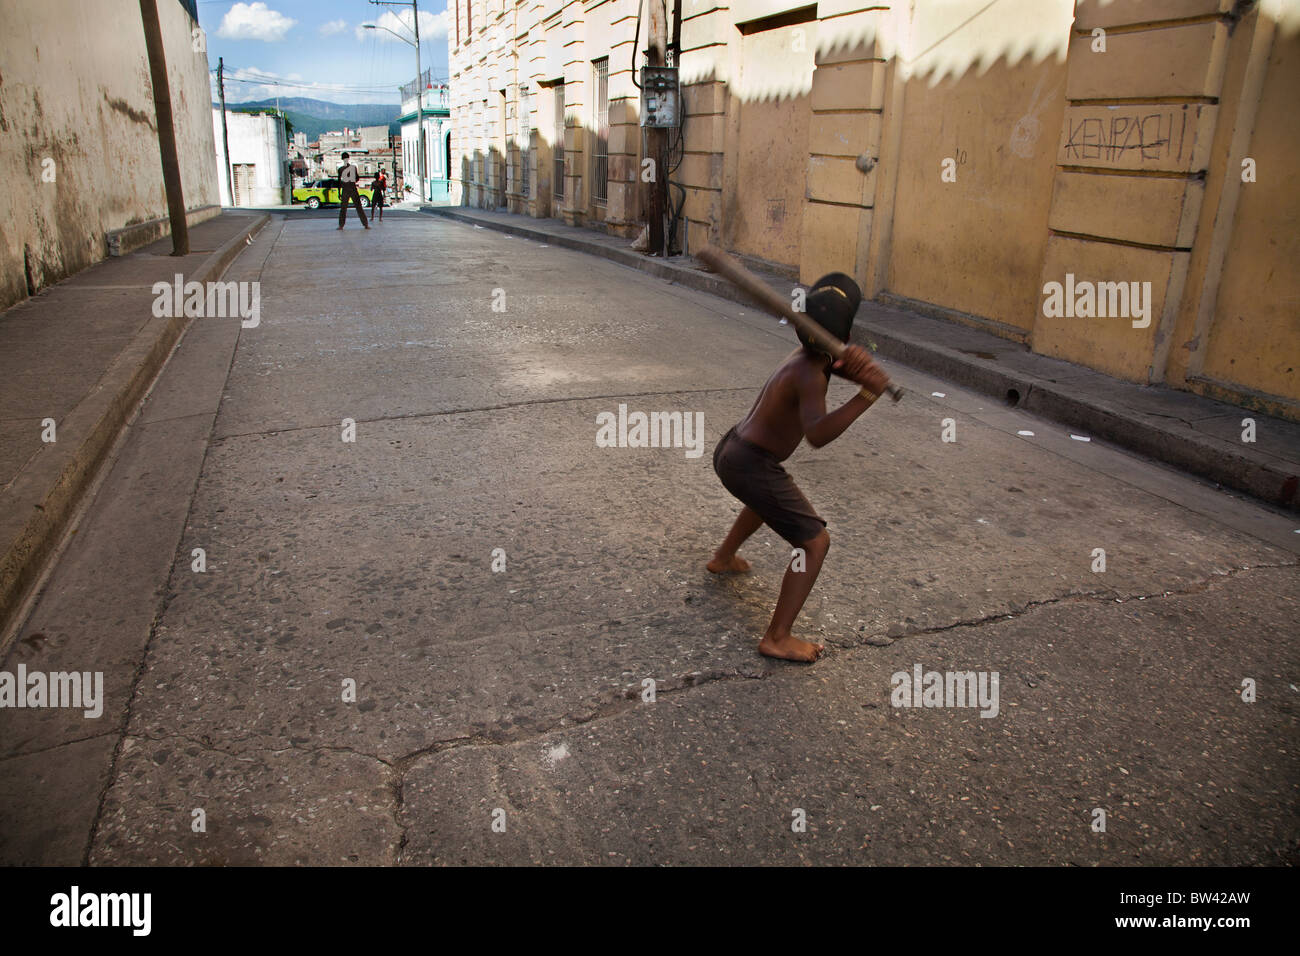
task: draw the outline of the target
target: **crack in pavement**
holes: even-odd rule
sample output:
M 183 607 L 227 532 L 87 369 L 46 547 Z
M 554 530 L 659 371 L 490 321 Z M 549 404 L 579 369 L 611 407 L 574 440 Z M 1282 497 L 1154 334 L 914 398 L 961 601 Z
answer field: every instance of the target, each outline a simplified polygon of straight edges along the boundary
M 249 750 L 271 753 L 283 753 L 290 750 L 347 752 L 372 759 L 402 774 L 415 762 L 424 757 L 469 747 L 508 746 L 544 737 L 557 730 L 578 726 L 620 715 L 636 707 L 639 694 L 634 686 L 618 692 L 604 691 L 605 700 L 596 702 L 580 713 L 570 710 L 541 727 L 524 728 L 514 732 L 487 731 L 441 739 L 392 758 L 388 758 L 342 746 L 289 744 L 283 747 L 256 746 L 239 750 L 223 749 L 207 737 L 195 738 L 180 734 L 156 737 L 145 734 L 127 734 L 138 739 L 158 740 L 170 738 L 187 739 L 215 752 L 237 757 Z M 1119 603 L 1199 594 L 1249 571 L 1300 567 L 1297 563 L 1251 565 L 1220 572 L 1181 589 L 1156 592 L 1121 594 L 1113 590 L 1072 592 L 1053 598 L 1028 602 L 1009 611 L 911 630 L 890 639 L 891 644 L 905 638 L 946 632 L 966 627 L 977 627 L 1018 618 L 1055 605 L 1089 602 Z M 655 694 L 670 696 L 714 684 L 742 680 L 763 680 L 784 668 L 772 665 L 760 672 L 718 669 L 688 672 L 672 682 L 656 683 Z M 870 645 L 864 640 L 847 644 L 833 643 L 832 647 L 848 651 Z M 262 736 L 254 733 L 230 739 L 227 744 L 239 744 Z
M 293 751 L 308 753 L 344 753 L 374 761 L 382 766 L 391 800 L 391 814 L 399 835 L 390 848 L 393 863 L 400 863 L 409 841 L 408 825 L 402 820 L 406 799 L 406 776 L 411 769 L 425 758 L 472 748 L 515 746 L 542 739 L 554 733 L 620 717 L 641 706 L 640 693 L 635 685 L 618 692 L 605 692 L 604 697 L 577 711 L 571 710 L 543 724 L 507 730 L 488 730 L 441 739 L 391 758 L 341 745 L 304 744 L 291 740 L 286 746 L 255 746 L 229 750 L 229 745 L 254 739 L 260 735 L 251 734 L 225 742 L 223 747 L 207 736 L 124 734 L 115 751 L 112 772 L 116 771 L 118 753 L 128 738 L 158 742 L 181 739 L 213 752 L 240 759 L 250 752 L 281 754 Z M 1300 567 L 1300 562 L 1244 566 L 1214 573 L 1181 589 L 1142 594 L 1119 595 L 1112 589 L 1070 593 L 1049 599 L 1028 602 L 1012 611 L 909 631 L 890 641 L 1017 619 L 1056 605 L 1091 602 L 1124 603 L 1129 601 L 1179 597 L 1202 593 L 1251 571 Z M 655 686 L 656 702 L 660 695 L 670 697 L 723 683 L 765 680 L 786 670 L 778 665 L 766 665 L 760 671 L 718 669 L 690 672 Z M 109 788 L 115 780 L 112 776 L 101 798 L 87 852 L 88 858 Z M 860 642 L 848 645 L 833 645 L 842 650 L 855 650 L 865 645 Z M 757 792 L 762 793 L 757 780 L 751 778 Z
M 540 728 L 528 728 L 512 733 L 475 733 L 437 741 L 391 759 L 345 746 L 320 744 L 304 746 L 294 741 L 283 747 L 251 747 L 233 750 L 219 746 L 206 736 L 196 737 L 184 734 L 125 734 L 119 744 L 119 751 L 127 739 L 161 742 L 183 740 L 209 751 L 238 759 L 251 752 L 276 755 L 294 751 L 306 753 L 346 753 L 374 761 L 382 766 L 388 779 L 386 785 L 392 797 L 391 813 L 399 834 L 391 849 L 393 862 L 399 864 L 408 841 L 408 829 L 402 818 L 405 802 L 406 773 L 419 761 L 426 757 L 466 748 L 511 746 L 542 738 L 561 729 L 576 727 L 622 715 L 640 706 L 636 689 L 630 687 L 619 697 L 598 705 L 581 714 L 570 712 Z M 714 670 L 688 673 L 679 677 L 680 683 L 667 686 L 656 685 L 656 701 L 659 695 L 672 696 L 698 687 L 740 680 L 764 680 L 774 671 L 752 672 Z M 107 787 L 95 819 L 96 832 L 107 793 Z M 255 734 L 229 741 L 235 743 L 251 739 Z
M 912 630 L 893 637 L 875 632 L 866 635 L 860 640 L 848 643 L 833 642 L 831 638 L 826 638 L 827 643 L 835 647 L 848 650 L 866 646 L 883 646 L 871 643 L 872 638 L 886 637 L 891 644 L 905 638 L 945 632 L 964 627 L 978 627 L 997 622 L 1019 618 L 1032 612 L 1055 605 L 1090 601 L 1122 603 L 1170 597 L 1188 596 L 1201 593 L 1248 571 L 1270 569 L 1300 568 L 1300 560 L 1281 564 L 1257 564 L 1216 572 L 1179 590 L 1167 590 L 1151 593 L 1136 593 L 1123 594 L 1111 589 L 1096 591 L 1071 592 L 1052 598 L 1027 602 L 1022 605 L 1013 604 L 1009 611 Z
M 615 695 L 606 694 L 607 699 L 578 713 L 571 710 L 540 727 L 521 728 L 513 732 L 497 731 L 478 732 L 440 739 L 395 757 L 386 757 L 342 745 L 306 744 L 291 740 L 284 746 L 253 745 L 236 749 L 232 746 L 259 738 L 259 733 L 217 742 L 207 735 L 128 733 L 122 738 L 155 742 L 183 740 L 210 751 L 237 758 L 250 753 L 282 754 L 292 751 L 308 753 L 323 752 L 343 752 L 366 758 L 403 773 L 413 763 L 424 757 L 467 747 L 503 747 L 541 738 L 557 730 L 581 726 L 627 712 L 639 706 L 636 700 L 641 695 L 636 688 L 628 688 Z M 748 672 L 737 670 L 692 671 L 677 678 L 675 683 L 656 682 L 655 696 L 670 696 L 707 685 L 744 680 L 763 680 L 776 671 Z
M 399 862 L 408 843 L 408 831 L 402 817 L 405 801 L 405 778 L 408 771 L 419 761 L 427 757 L 471 748 L 512 746 L 540 739 L 561 729 L 574 728 L 624 715 L 640 706 L 636 689 L 630 687 L 622 696 L 596 706 L 583 716 L 570 712 L 540 729 L 532 728 L 516 733 L 474 734 L 439 742 L 407 753 L 393 762 L 396 779 L 393 789 L 395 799 L 394 816 L 401 833 L 394 858 Z M 659 695 L 672 696 L 695 688 L 740 680 L 765 680 L 773 671 L 766 670 L 757 674 L 734 671 L 692 672 L 682 676 L 680 686 L 655 687 L 656 702 Z
M 20 758 L 46 753 L 75 744 L 121 733 L 119 728 L 111 728 L 95 734 L 62 741 L 43 747 L 32 750 L 18 752 L 6 755 L 0 757 L 0 763 Z
M 475 407 L 462 407 L 438 411 L 418 412 L 364 419 L 353 419 L 358 425 L 391 422 L 397 422 L 436 418 L 461 414 L 468 414 L 554 404 L 610 400 L 625 401 L 630 398 L 635 398 L 729 392 L 755 392 L 759 390 L 757 386 L 661 390 L 644 392 L 546 398 Z M 262 437 L 297 432 L 339 427 L 336 421 L 320 424 L 304 425 L 228 434 L 213 440 L 212 444 L 221 444 L 228 440 L 247 437 Z
M 380 756 L 357 750 L 346 746 L 321 744 L 306 746 L 291 742 L 287 746 L 279 747 L 254 746 L 236 750 L 226 749 L 213 742 L 212 738 L 205 736 L 195 737 L 190 735 L 176 733 L 156 735 L 140 733 L 127 733 L 123 738 L 138 741 L 144 740 L 159 743 L 176 740 L 186 741 L 206 750 L 236 758 L 242 757 L 249 753 L 283 754 L 292 751 L 308 753 L 325 752 L 337 752 L 348 753 L 376 761 L 390 768 L 394 764 Z M 248 735 L 225 742 L 231 744 L 235 744 L 252 739 L 257 735 Z

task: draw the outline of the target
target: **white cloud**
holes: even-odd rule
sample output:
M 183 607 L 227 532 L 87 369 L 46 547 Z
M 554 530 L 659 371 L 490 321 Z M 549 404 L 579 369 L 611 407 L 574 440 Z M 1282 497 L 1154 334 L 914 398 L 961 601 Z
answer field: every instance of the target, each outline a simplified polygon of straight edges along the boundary
M 337 19 L 324 24 L 318 29 L 321 36 L 330 36 L 344 32 L 347 28 L 347 22 L 342 19 Z
M 277 42 L 284 39 L 287 32 L 297 21 L 269 8 L 260 1 L 251 3 L 235 3 L 225 15 L 217 32 L 218 36 L 228 39 L 243 40 L 258 40 L 266 42 Z
M 369 37 L 375 37 L 384 42 L 399 42 L 396 34 L 412 43 L 414 38 L 412 13 L 404 10 L 400 15 L 387 10 L 380 17 L 373 21 L 377 27 L 386 29 L 367 30 L 361 26 L 356 27 L 355 34 L 360 41 Z M 438 13 L 421 11 L 419 23 L 421 44 L 430 40 L 444 38 L 448 35 L 449 14 L 446 9 Z

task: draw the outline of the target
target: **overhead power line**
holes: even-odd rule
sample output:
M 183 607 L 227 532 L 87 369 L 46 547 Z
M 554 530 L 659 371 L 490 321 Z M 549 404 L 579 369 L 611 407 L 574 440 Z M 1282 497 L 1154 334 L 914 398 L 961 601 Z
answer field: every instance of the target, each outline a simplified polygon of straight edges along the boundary
M 378 94 L 395 92 L 401 84 L 397 83 L 370 86 L 298 82 L 246 71 L 226 69 L 225 78 L 227 82 L 242 82 L 248 84 L 266 85 L 331 93 L 363 93 Z

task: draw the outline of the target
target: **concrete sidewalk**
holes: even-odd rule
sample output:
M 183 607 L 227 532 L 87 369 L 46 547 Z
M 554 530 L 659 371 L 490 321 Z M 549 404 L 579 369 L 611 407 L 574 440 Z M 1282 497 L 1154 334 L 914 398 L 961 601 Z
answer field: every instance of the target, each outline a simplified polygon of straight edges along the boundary
M 1025 346 L 977 329 L 869 300 L 862 305 L 855 322 L 853 341 L 875 347 L 882 356 L 1004 400 L 1007 404 L 1063 423 L 1088 438 L 1107 441 L 1279 507 L 1300 511 L 1300 424 L 1170 388 L 1134 385 L 1077 365 L 1033 353 Z M 724 279 L 703 269 L 693 257 L 652 258 L 631 250 L 629 241 L 557 222 L 464 207 L 425 206 L 421 211 L 603 257 L 693 289 L 733 299 L 737 291 Z M 798 285 L 789 278 L 769 274 L 762 276 L 775 288 L 786 294 Z M 1256 442 L 1241 442 L 1244 417 L 1255 420 Z
M 109 258 L 0 314 L 0 642 L 37 581 L 98 469 L 166 361 L 191 319 L 153 316 L 153 284 L 181 274 L 186 282 L 217 280 L 244 247 L 247 239 L 269 221 L 269 216 L 227 212 L 190 229 L 191 254 L 172 258 L 170 236 L 126 256 Z M 49 439 L 48 419 L 54 421 L 53 442 Z

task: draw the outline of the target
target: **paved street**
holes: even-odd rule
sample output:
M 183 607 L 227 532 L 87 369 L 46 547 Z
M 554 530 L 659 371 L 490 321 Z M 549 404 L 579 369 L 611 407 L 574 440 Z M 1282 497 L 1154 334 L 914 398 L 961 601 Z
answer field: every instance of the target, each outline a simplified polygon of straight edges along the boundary
M 792 332 L 764 314 L 571 251 L 420 214 L 396 212 L 367 232 L 326 212 L 273 220 L 224 278 L 261 282 L 261 324 L 196 319 L 129 434 L 3 668 L 103 670 L 105 713 L 95 721 L 66 710 L 0 710 L 0 856 L 6 861 L 118 864 L 395 863 L 1293 864 L 1300 862 L 1297 520 L 904 367 L 889 369 L 909 393 L 900 405 L 878 404 L 834 444 L 796 452 L 788 467 L 829 524 L 832 548 L 800 626 L 829 650 L 813 667 L 768 661 L 756 653 L 789 553 L 767 528 L 747 544 L 751 575 L 716 579 L 702 567 L 738 510 L 711 470 L 712 449 L 795 342 Z M 999 709 L 892 707 L 891 674 L 924 670 L 998 673 Z M 596 417 L 629 411 L 703 413 L 703 448 L 597 448 Z M 941 441 L 945 418 L 955 421 L 956 442 Z

